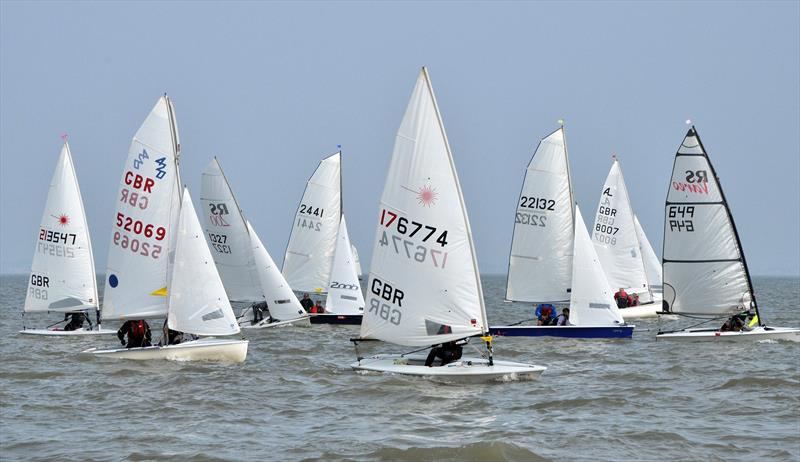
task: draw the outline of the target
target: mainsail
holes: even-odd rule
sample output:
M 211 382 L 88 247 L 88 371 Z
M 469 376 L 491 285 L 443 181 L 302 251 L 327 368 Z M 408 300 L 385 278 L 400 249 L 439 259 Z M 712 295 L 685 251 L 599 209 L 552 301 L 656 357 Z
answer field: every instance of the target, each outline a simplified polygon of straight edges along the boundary
M 292 229 L 283 264 L 282 272 L 286 279 L 294 290 L 308 292 L 324 292 L 329 280 L 341 212 L 341 153 L 339 152 L 322 160 L 314 173 L 308 182 L 295 216 Z
M 361 327 L 361 338 L 375 338 L 401 345 L 420 346 L 436 344 L 480 334 L 488 330 L 482 291 L 468 219 L 452 156 L 427 72 L 422 68 L 396 137 L 394 149 L 381 200 L 367 292 L 368 299 Z
M 356 273 L 360 278 L 362 274 L 362 268 L 360 262 L 360 258 L 357 249 L 355 245 L 351 244 L 351 250 L 353 255 L 356 271 Z
M 169 297 L 168 324 L 169 328 L 198 335 L 228 335 L 238 333 L 239 327 L 208 247 L 203 230 L 197 216 L 188 190 L 184 188 L 175 254 L 175 262 L 169 288 Z
M 575 205 L 576 222 L 572 274 L 572 287 L 570 305 L 570 322 L 575 325 L 582 326 L 601 326 L 623 324 L 624 321 L 617 307 L 600 259 L 586 229 L 579 207 Z
M 519 302 L 569 301 L 572 272 L 574 229 L 573 197 L 564 131 L 562 126 L 540 142 L 528 166 L 520 195 L 516 207 L 505 299 Z
M 362 314 L 364 310 L 364 300 L 355 264 L 355 260 L 349 238 L 345 219 L 343 215 L 340 224 L 335 253 L 332 268 L 325 307 L 327 313 L 347 315 Z
M 258 300 L 266 300 L 270 315 L 274 320 L 283 321 L 308 316 L 293 291 L 279 270 L 248 220 L 246 224 L 249 232 L 249 237 L 257 275 L 262 295 Z
M 735 225 L 726 200 L 713 167 L 694 127 L 691 127 L 675 155 L 673 171 L 665 206 L 664 248 L 663 253 L 664 309 L 675 313 L 687 313 L 703 315 L 722 315 L 745 311 L 755 304 L 751 282 Z
M 644 263 L 648 285 L 654 294 L 660 294 L 662 291 L 662 271 L 661 262 L 655 253 L 636 215 L 634 215 L 634 223 L 637 235 L 640 245 L 641 252 Z
M 619 162 L 615 157 L 602 190 L 593 227 L 591 231 L 592 240 L 610 285 L 613 289 L 624 288 L 629 293 L 639 294 L 641 303 L 652 302 L 652 295 L 648 286 L 644 263 L 634 222 L 634 217 L 623 175 Z
M 157 102 L 133 138 L 115 199 L 116 208 L 109 249 L 103 307 L 103 319 L 134 319 L 150 317 L 164 317 L 167 313 L 167 287 L 169 281 L 181 206 L 181 192 L 178 168 L 179 143 L 172 102 L 164 95 Z
M 69 147 L 66 141 L 61 150 L 58 162 L 51 181 L 41 222 L 29 279 L 24 311 L 28 312 L 41 311 L 74 311 L 90 309 L 96 309 L 98 305 L 98 296 L 90 237 L 81 195 Z
M 215 156 L 203 172 L 201 186 L 201 204 L 206 233 L 214 260 L 229 298 L 235 301 L 263 301 L 263 294 L 259 287 L 259 280 L 256 270 L 250 236 L 240 208 L 218 161 Z

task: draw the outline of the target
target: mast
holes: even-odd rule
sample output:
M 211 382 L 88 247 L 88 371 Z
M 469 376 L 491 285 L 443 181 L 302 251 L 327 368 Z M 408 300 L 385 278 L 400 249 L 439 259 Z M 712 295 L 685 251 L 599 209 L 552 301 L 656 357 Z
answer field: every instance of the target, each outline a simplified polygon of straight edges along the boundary
M 727 199 L 716 171 L 698 134 L 693 124 L 688 133 L 692 133 L 696 137 L 701 150 L 702 154 L 706 159 L 713 175 L 718 185 L 724 208 L 730 221 L 733 232 L 739 252 L 741 262 L 744 268 L 750 294 L 752 306 L 754 307 L 760 325 L 765 325 L 759 313 L 756 297 L 740 238 L 735 222 L 730 210 Z
M 483 324 L 482 329 L 484 335 L 488 334 L 488 323 L 481 281 L 478 269 L 474 244 L 470 224 L 465 206 L 463 194 L 458 176 L 455 169 L 452 153 L 448 139 L 443 127 L 443 123 L 440 112 L 428 73 L 427 68 L 423 66 L 422 71 L 425 77 L 426 84 L 430 92 L 439 127 L 447 152 L 450 169 L 456 185 L 459 196 L 462 215 L 465 220 L 467 236 L 470 249 L 478 293 L 479 302 L 481 309 L 482 320 Z M 490 353 L 491 354 L 490 342 L 486 342 Z
M 647 289 L 650 296 L 651 301 L 654 300 L 653 292 L 647 279 L 647 273 L 644 261 L 643 253 L 641 249 L 641 243 L 638 235 L 636 232 L 635 217 L 630 200 L 630 196 L 628 191 L 627 186 L 621 166 L 621 164 L 615 155 L 613 155 L 615 164 L 616 163 L 619 170 L 623 188 L 625 188 L 625 193 L 627 201 L 628 209 L 630 211 L 631 219 L 631 223 L 633 230 L 633 234 L 637 244 L 635 248 L 639 249 L 639 257 L 638 259 L 645 277 L 645 281 L 647 285 Z
M 249 227 L 246 226 L 247 221 L 239 204 L 232 189 L 225 173 L 218 161 L 216 155 L 212 158 L 219 169 L 222 176 L 233 200 L 239 214 L 240 218 L 245 225 L 245 228 L 248 235 L 250 234 Z

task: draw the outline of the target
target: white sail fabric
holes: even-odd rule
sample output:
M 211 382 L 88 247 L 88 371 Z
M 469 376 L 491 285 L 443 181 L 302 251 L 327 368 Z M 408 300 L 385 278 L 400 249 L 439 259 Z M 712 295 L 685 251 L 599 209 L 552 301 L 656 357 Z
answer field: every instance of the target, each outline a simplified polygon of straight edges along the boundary
M 259 301 L 263 299 L 255 266 L 250 236 L 240 208 L 219 163 L 215 157 L 203 171 L 201 186 L 201 204 L 207 239 L 215 262 L 230 300 L 239 301 Z
M 212 257 L 196 213 L 188 190 L 184 188 L 175 254 L 175 262 L 169 289 L 169 301 L 168 328 L 197 335 L 228 335 L 238 333 L 240 329 Z
M 615 302 L 612 290 L 609 285 L 600 260 L 589 236 L 578 206 L 575 205 L 575 234 L 571 300 L 570 301 L 570 322 L 575 325 L 582 326 L 611 326 L 624 323 Z
M 259 280 L 258 284 L 261 294 L 259 299 L 267 302 L 270 315 L 274 320 L 283 321 L 308 316 L 289 285 L 279 270 L 260 239 L 249 222 L 246 222 L 257 274 Z
M 363 274 L 362 269 L 360 262 L 360 258 L 357 249 L 354 244 L 353 246 L 351 243 L 351 249 L 355 265 L 357 275 L 360 277 Z
M 293 289 L 299 291 L 320 293 L 324 291 L 329 281 L 341 210 L 341 175 L 340 171 L 341 153 L 337 153 L 322 160 L 307 184 L 304 194 L 296 213 L 291 234 L 284 258 L 282 273 Z
M 327 313 L 347 315 L 363 314 L 365 304 L 356 269 L 355 262 L 344 216 L 341 216 L 337 244 L 334 256 L 330 280 L 327 291 L 327 297 L 325 307 Z
M 81 195 L 69 147 L 66 141 L 61 150 L 59 159 L 51 181 L 40 226 L 29 279 L 24 311 L 59 311 L 64 312 L 91 309 L 96 309 L 98 305 L 98 296 L 90 237 Z
M 610 285 L 614 289 L 623 288 L 630 294 L 637 293 L 642 303 L 652 302 L 652 296 L 647 281 L 640 245 L 635 228 L 632 208 L 619 161 L 615 158 L 603 187 L 598 205 L 594 225 L 591 230 L 592 240 Z
M 655 253 L 636 215 L 634 215 L 634 223 L 639 242 L 646 273 L 647 277 L 648 285 L 654 293 L 660 293 L 662 290 L 662 271 L 661 262 Z
M 381 200 L 367 292 L 367 302 L 361 326 L 361 337 L 374 338 L 401 345 L 418 346 L 437 344 L 479 334 L 488 329 L 469 224 L 451 154 L 427 73 L 423 67 L 418 79 L 396 137 L 394 149 Z
M 563 126 L 542 140 L 527 168 L 520 196 L 517 203 L 509 263 L 506 300 L 526 302 L 563 301 L 569 300 L 572 270 L 574 221 L 572 192 Z
M 133 138 L 116 197 L 116 209 L 109 248 L 103 307 L 103 319 L 136 319 L 150 317 L 164 317 L 167 313 L 167 287 L 175 245 L 176 234 L 181 204 L 178 167 L 179 143 L 171 101 L 164 95 L 158 101 Z
M 673 312 L 712 315 L 720 315 L 749 309 L 752 298 L 750 281 L 744 263 L 733 222 L 716 175 L 693 126 L 684 139 L 676 155 L 665 208 L 663 271 L 665 308 Z

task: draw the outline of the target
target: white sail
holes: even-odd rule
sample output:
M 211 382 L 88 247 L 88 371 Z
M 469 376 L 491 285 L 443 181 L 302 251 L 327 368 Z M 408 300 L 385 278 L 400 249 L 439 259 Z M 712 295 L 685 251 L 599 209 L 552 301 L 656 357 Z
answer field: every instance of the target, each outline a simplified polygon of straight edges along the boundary
M 248 229 L 252 252 L 259 281 L 259 287 L 262 294 L 259 300 L 266 300 L 270 315 L 274 320 L 283 321 L 308 316 L 289 285 L 279 270 L 248 220 L 246 224 Z
M 354 244 L 353 246 L 351 243 L 351 249 L 353 256 L 354 261 L 357 275 L 360 277 L 363 274 L 362 269 L 360 262 L 360 258 L 357 249 Z
M 215 157 L 203 171 L 201 186 L 201 207 L 207 238 L 217 267 L 230 300 L 241 301 L 259 301 L 264 298 L 259 286 L 259 278 L 256 270 L 250 236 L 240 208 L 219 163 Z
M 419 76 L 398 132 L 384 190 L 382 195 L 367 291 L 367 303 L 361 327 L 361 337 L 376 338 L 397 344 L 416 346 L 431 345 L 479 334 L 488 329 L 482 293 L 468 220 L 451 153 L 427 73 L 424 67 Z
M 175 263 L 169 289 L 169 300 L 168 323 L 169 328 L 198 335 L 226 335 L 238 333 L 239 327 L 216 267 L 197 216 L 188 190 L 184 188 L 175 254 Z
M 733 222 L 724 196 L 713 168 L 693 126 L 687 134 L 676 154 L 665 210 L 663 269 L 665 309 L 677 313 L 716 315 L 737 312 L 748 309 L 752 300 L 752 288 Z
M 570 322 L 575 325 L 582 326 L 603 326 L 620 324 L 624 323 L 615 302 L 612 290 L 609 285 L 600 260 L 585 225 L 578 206 L 575 205 L 575 231 L 574 254 L 572 273 L 572 289 L 570 303 Z
M 118 190 L 115 194 L 116 208 L 109 249 L 103 307 L 103 319 L 132 319 L 165 316 L 167 312 L 167 289 L 174 249 L 181 201 L 178 167 L 179 143 L 172 102 L 164 95 L 158 101 L 133 138 Z
M 558 301 L 569 301 L 572 270 L 574 221 L 572 192 L 564 131 L 562 127 L 541 140 L 527 168 L 520 196 L 516 205 L 515 218 L 509 263 L 506 300 L 529 302 Z
M 356 269 L 355 262 L 344 216 L 341 216 L 336 248 L 334 256 L 330 280 L 327 291 L 327 297 L 325 307 L 327 313 L 346 315 L 363 314 L 365 304 Z
M 615 158 L 603 187 L 598 205 L 594 225 L 591 230 L 592 240 L 610 285 L 614 289 L 623 288 L 630 294 L 639 294 L 641 303 L 652 302 L 652 297 L 647 281 L 640 245 L 635 228 L 632 209 L 619 161 Z
M 304 194 L 296 213 L 291 234 L 284 258 L 282 272 L 286 279 L 294 290 L 308 292 L 324 292 L 329 280 L 341 212 L 341 182 L 340 169 L 341 153 L 337 153 L 322 160 L 307 184 Z
M 42 311 L 73 311 L 91 309 L 96 309 L 98 305 L 98 296 L 90 237 L 81 195 L 69 147 L 65 141 L 51 181 L 38 234 L 38 238 L 32 264 L 24 308 L 25 312 Z
M 634 223 L 639 242 L 646 273 L 647 277 L 648 285 L 654 293 L 660 293 L 662 290 L 662 271 L 661 262 L 655 253 L 636 215 L 634 215 Z

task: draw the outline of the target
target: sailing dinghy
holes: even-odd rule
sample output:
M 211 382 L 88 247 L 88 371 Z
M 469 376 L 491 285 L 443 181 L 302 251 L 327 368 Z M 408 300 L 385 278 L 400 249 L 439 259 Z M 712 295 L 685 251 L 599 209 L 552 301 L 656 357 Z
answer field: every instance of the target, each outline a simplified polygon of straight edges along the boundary
M 689 341 L 715 341 L 719 340 L 756 341 L 767 339 L 800 341 L 800 328 L 767 327 L 761 316 L 739 236 L 719 180 L 694 126 L 687 133 L 676 154 L 665 207 L 664 246 L 663 250 L 664 312 L 706 319 L 710 322 L 722 323 L 724 319 L 753 310 L 755 316 L 753 326 L 737 331 L 722 331 L 718 328 L 693 328 L 657 333 L 656 340 Z
M 324 314 L 311 314 L 312 323 L 317 316 L 329 316 L 334 317 L 342 324 L 349 320 L 357 320 L 359 325 L 363 314 L 365 305 L 354 257 L 344 216 L 341 217 L 336 248 L 328 288 Z M 337 323 L 333 321 L 327 323 Z
M 73 336 L 115 334 L 115 330 L 103 329 L 100 323 L 97 285 L 90 237 L 81 195 L 68 143 L 65 139 L 56 168 L 51 181 L 46 203 L 39 230 L 23 313 L 38 312 L 84 313 L 89 326 L 74 330 L 65 330 L 61 327 L 31 328 L 23 326 L 22 335 Z M 90 311 L 97 313 L 97 327 L 93 328 L 89 315 Z
M 575 227 L 574 254 L 572 268 L 569 325 L 553 326 L 493 326 L 490 331 L 497 336 L 549 336 L 575 338 L 631 338 L 635 326 L 626 324 L 614 300 L 613 292 L 608 284 L 600 259 L 586 229 L 579 207 L 575 205 Z
M 227 335 L 239 332 L 231 307 L 212 259 L 188 192 L 182 191 L 178 166 L 180 146 L 172 102 L 165 96 L 160 98 L 133 138 L 120 184 L 115 225 L 112 230 L 106 274 L 107 279 L 102 310 L 104 319 L 134 320 L 167 317 L 168 328 L 196 335 Z M 203 338 L 174 345 L 99 350 L 95 348 L 83 352 L 100 357 L 136 359 L 209 360 L 245 361 L 248 342 L 244 340 Z
M 216 156 L 203 171 L 201 185 L 201 201 L 208 242 L 224 286 L 230 300 L 254 303 L 266 303 L 270 314 L 254 324 L 253 307 L 246 309 L 239 318 L 239 326 L 245 329 L 255 329 L 291 325 L 309 325 L 308 317 L 297 298 L 280 272 L 250 223 L 246 220 Z
M 573 267 L 579 257 L 574 248 L 586 233 L 582 222 L 583 231 L 578 231 L 564 127 L 561 127 L 541 140 L 527 167 L 515 214 L 505 299 L 516 302 L 555 304 L 559 313 L 564 306 L 581 310 L 581 305 L 573 308 L 576 272 Z M 552 336 L 578 338 L 611 338 L 630 337 L 633 328 L 620 326 L 615 316 L 600 316 L 601 324 L 594 324 L 594 316 L 583 316 L 584 321 L 593 320 L 587 324 L 572 326 L 547 326 L 525 325 L 526 320 L 509 325 L 491 326 L 490 333 L 502 336 Z M 590 265 L 593 269 L 590 276 L 606 278 L 602 270 L 594 271 L 594 266 Z M 580 258 L 595 258 L 586 249 Z M 600 281 L 592 281 L 591 288 L 600 287 Z M 571 313 L 572 323 L 580 316 Z M 603 299 L 602 295 L 593 294 L 594 298 Z
M 538 377 L 546 368 L 541 366 L 493 360 L 490 337 L 486 337 L 488 324 L 469 223 L 451 153 L 426 69 L 422 68 L 397 135 L 390 166 L 381 200 L 367 292 L 367 308 L 364 315 L 359 339 L 354 339 L 358 360 L 350 366 L 355 370 L 430 377 L 446 381 L 488 381 Z M 480 358 L 462 358 L 443 366 L 425 367 L 425 356 L 409 354 L 382 354 L 366 358 L 358 354 L 358 341 L 376 339 L 404 346 L 423 347 L 466 339 L 474 336 L 484 336 L 488 355 Z
M 592 240 L 611 288 L 615 291 L 621 287 L 630 295 L 636 294 L 639 298 L 640 306 L 626 307 L 620 311 L 625 318 L 648 317 L 657 317 L 656 312 L 661 310 L 661 298 L 656 295 L 650 286 L 641 238 L 644 234 L 635 218 L 619 160 L 614 155 L 612 165 L 603 186 L 596 214 L 594 225 L 591 230 Z M 645 246 L 650 247 L 645 237 Z

